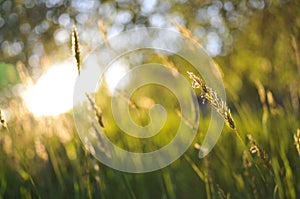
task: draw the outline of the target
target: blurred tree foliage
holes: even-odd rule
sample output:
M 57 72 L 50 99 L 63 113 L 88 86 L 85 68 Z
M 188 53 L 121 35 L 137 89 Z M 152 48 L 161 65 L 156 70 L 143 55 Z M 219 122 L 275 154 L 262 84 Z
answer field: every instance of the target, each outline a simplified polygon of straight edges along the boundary
M 0 4 L 0 33 L 1 53 L 0 58 L 2 61 L 14 64 L 18 59 L 24 62 L 30 67 L 35 68 L 40 66 L 42 58 L 47 55 L 53 55 L 57 59 L 61 54 L 57 53 L 58 49 L 64 52 L 60 58 L 64 57 L 69 54 L 70 32 L 73 23 L 78 25 L 82 43 L 88 43 L 90 48 L 97 45 L 101 39 L 101 35 L 97 30 L 97 20 L 101 19 L 108 28 L 108 35 L 115 34 L 124 30 L 142 26 L 170 27 L 169 19 L 187 26 L 203 42 L 210 53 L 215 56 L 221 54 L 226 54 L 231 47 L 232 43 L 234 30 L 242 27 L 245 23 L 247 16 L 251 11 L 249 2 L 241 1 L 219 1 L 203 0 L 196 1 L 176 0 L 145 0 L 131 1 L 127 0 L 109 1 L 98 1 L 92 0 L 86 1 L 72 0 L 28 0 L 22 1 L 2 0 Z
M 72 0 L 0 0 L 0 61 L 15 65 L 19 60 L 25 63 L 30 70 L 32 76 L 37 77 L 41 74 L 43 66 L 50 62 L 63 60 L 70 56 L 70 38 L 71 28 L 73 24 L 77 25 L 84 52 L 88 52 L 104 40 L 97 26 L 97 21 L 101 19 L 107 30 L 108 37 L 125 30 L 137 27 L 149 26 L 174 28 L 170 21 L 174 21 L 187 27 L 199 39 L 210 55 L 216 58 L 226 76 L 230 76 L 230 82 L 226 82 L 230 88 L 232 94 L 242 90 L 242 83 L 253 82 L 260 80 L 272 90 L 285 94 L 292 93 L 294 100 L 294 106 L 298 106 L 300 65 L 299 50 L 299 37 L 300 15 L 296 13 L 299 11 L 299 1 L 293 0 L 245 0 L 239 1 L 231 0 L 198 0 L 194 1 L 182 0 L 136 0 L 100 1 L 92 0 L 86 1 Z M 274 79 L 277 83 L 273 84 Z
M 239 98 L 233 93 L 238 93 L 247 100 L 251 101 L 253 96 L 258 100 L 257 95 L 251 95 L 252 90 L 247 87 L 247 82 L 253 86 L 259 82 L 273 92 L 280 104 L 291 105 L 296 113 L 300 114 L 299 104 L 300 88 L 299 84 L 300 76 L 300 56 L 299 52 L 300 38 L 300 16 L 298 12 L 300 5 L 300 1 L 273 1 L 272 5 L 265 9 L 252 11 L 252 14 L 247 23 L 247 24 L 237 36 L 236 35 L 233 50 L 223 57 L 218 57 L 217 59 L 223 69 L 225 76 L 229 77 L 230 81 L 226 81 L 229 93 L 236 98 Z

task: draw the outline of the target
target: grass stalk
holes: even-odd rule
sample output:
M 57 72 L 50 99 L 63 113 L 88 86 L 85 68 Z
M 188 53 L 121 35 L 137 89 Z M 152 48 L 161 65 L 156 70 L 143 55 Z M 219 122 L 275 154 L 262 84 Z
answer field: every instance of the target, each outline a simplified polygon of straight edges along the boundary
M 265 184 L 266 181 L 265 178 L 257 164 L 253 158 L 246 144 L 241 137 L 237 129 L 236 129 L 234 130 L 233 130 L 238 139 L 243 146 L 246 150 L 245 150 L 252 163 L 253 163 L 257 171 Z
M 162 171 L 162 177 L 164 182 L 168 197 L 171 198 L 176 198 L 176 196 L 173 184 L 172 185 L 172 180 L 170 174 L 170 172 L 168 171 Z
M 86 97 L 87 97 L 89 102 L 92 107 L 92 108 L 94 111 L 98 122 L 101 127 L 104 128 L 103 117 L 102 118 L 102 113 L 101 109 L 100 109 L 92 98 L 91 95 L 90 95 L 86 93 Z
M 73 24 L 72 33 L 72 52 L 76 62 L 76 64 L 78 71 L 78 75 L 80 75 L 81 61 L 80 53 L 80 49 L 79 38 L 76 26 L 74 25 Z
M 192 168 L 199 178 L 200 180 L 204 182 L 205 181 L 205 177 L 204 174 L 191 159 L 191 158 L 186 155 L 184 155 L 185 160 L 189 163 Z
M 222 116 L 228 125 L 233 131 L 238 139 L 245 149 L 247 149 L 247 154 L 255 166 L 255 167 L 263 181 L 264 182 L 266 182 L 265 178 L 262 173 L 249 151 L 247 146 L 241 137 L 240 134 L 237 129 L 233 118 L 231 114 L 230 110 L 225 101 L 218 97 L 217 93 L 211 88 L 206 85 L 202 79 L 191 72 L 187 72 L 192 80 L 192 87 L 201 90 L 201 98 L 209 102 L 210 105 L 216 109 L 218 113 Z
M 128 180 L 125 175 L 122 175 L 123 179 L 123 180 L 125 183 L 125 185 L 127 189 L 129 192 L 129 194 L 132 199 L 136 199 L 136 197 L 132 188 Z

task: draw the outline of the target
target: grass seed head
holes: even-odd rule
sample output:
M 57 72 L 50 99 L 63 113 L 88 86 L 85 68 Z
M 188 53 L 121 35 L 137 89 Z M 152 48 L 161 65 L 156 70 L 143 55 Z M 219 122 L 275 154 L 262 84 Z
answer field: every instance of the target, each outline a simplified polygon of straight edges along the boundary
M 103 118 L 102 115 L 102 111 L 100 109 L 89 94 L 86 93 L 86 97 L 87 97 L 89 102 L 92 107 L 92 108 L 94 111 L 98 122 L 101 127 L 104 128 Z
M 271 166 L 269 157 L 265 150 L 259 145 L 257 143 L 255 139 L 253 138 L 251 134 L 248 134 L 247 137 L 250 142 L 250 146 L 249 150 L 251 154 L 256 154 L 258 158 L 259 157 L 262 161 L 263 165 L 271 171 L 272 174 L 272 166 Z
M 72 52 L 75 59 L 78 71 L 79 76 L 80 74 L 81 61 L 80 56 L 80 47 L 78 33 L 75 25 L 73 25 L 72 32 Z
M 202 98 L 207 101 L 208 101 L 210 105 L 214 107 L 217 111 L 224 119 L 230 128 L 235 129 L 236 129 L 236 127 L 232 116 L 230 110 L 227 105 L 225 101 L 218 97 L 217 93 L 211 88 L 206 85 L 202 79 L 191 72 L 187 72 L 190 78 L 193 80 L 192 85 L 193 88 L 199 88 L 202 90 L 201 97 Z

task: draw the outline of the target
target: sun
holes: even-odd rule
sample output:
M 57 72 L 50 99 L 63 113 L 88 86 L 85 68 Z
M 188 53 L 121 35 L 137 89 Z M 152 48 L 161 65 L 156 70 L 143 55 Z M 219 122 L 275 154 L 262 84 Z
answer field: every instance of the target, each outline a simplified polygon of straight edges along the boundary
M 73 108 L 73 91 L 77 76 L 77 71 L 72 61 L 65 61 L 65 62 L 59 63 L 52 66 L 39 78 L 35 85 L 29 86 L 23 94 L 23 98 L 28 110 L 32 112 L 36 117 L 45 116 L 56 116 L 65 112 Z

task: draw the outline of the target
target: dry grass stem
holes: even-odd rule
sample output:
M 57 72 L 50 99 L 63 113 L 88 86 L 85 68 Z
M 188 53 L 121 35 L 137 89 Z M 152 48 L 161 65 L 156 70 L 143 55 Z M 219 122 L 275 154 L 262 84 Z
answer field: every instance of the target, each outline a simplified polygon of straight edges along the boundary
M 261 102 L 263 110 L 262 122 L 264 130 L 264 132 L 267 132 L 266 125 L 267 127 L 268 114 L 269 116 L 268 109 L 266 95 L 266 91 L 262 83 L 259 80 L 255 81 L 255 82 L 257 89 L 257 93 L 258 91 L 259 98 Z
M 200 43 L 197 37 L 193 35 L 193 34 L 190 30 L 183 26 L 172 20 L 170 20 L 170 23 L 175 26 L 180 33 L 185 37 L 190 39 L 196 43 L 199 47 L 203 48 L 203 47 Z
M 297 131 L 294 135 L 294 143 L 295 143 L 298 154 L 300 157 L 300 129 L 297 129 Z
M 127 101 L 131 108 L 136 109 L 140 109 L 140 107 L 131 99 L 130 98 L 126 93 L 118 89 L 116 89 L 116 91 L 120 96 L 121 97 L 125 100 Z
M 272 92 L 269 90 L 267 90 L 267 100 L 270 107 L 272 108 L 276 107 L 276 103 Z
M 194 129 L 195 128 L 192 123 L 193 122 L 190 122 L 187 118 L 183 117 L 183 116 L 180 110 L 176 109 L 176 111 L 177 115 L 181 118 L 186 125 L 192 129 Z
M 188 73 L 190 78 L 193 80 L 192 85 L 193 88 L 199 88 L 202 90 L 201 97 L 202 98 L 208 101 L 210 105 L 214 107 L 217 111 L 224 119 L 227 123 L 232 129 L 236 129 L 236 127 L 232 116 L 230 110 L 227 105 L 225 101 L 218 97 L 217 93 L 211 88 L 206 85 L 202 79 L 195 75 L 191 72 L 186 72 Z
M 97 22 L 99 31 L 103 34 L 103 38 L 105 43 L 108 48 L 112 49 L 112 48 L 109 42 L 108 38 L 107 29 L 104 24 L 102 20 L 100 18 Z
M 111 153 L 108 148 L 104 141 L 103 136 L 102 134 L 94 124 L 92 124 L 92 127 L 93 129 L 97 135 L 97 137 L 100 143 L 100 145 L 97 145 L 98 149 L 103 153 L 109 158 L 113 157 L 112 156 Z
M 73 25 L 72 32 L 72 52 L 75 59 L 78 71 L 78 75 L 80 75 L 81 60 L 80 57 L 80 47 L 78 33 L 75 25 Z
M 31 86 L 33 85 L 33 82 L 24 64 L 20 61 L 18 61 L 16 65 L 17 70 L 20 78 L 21 82 L 26 85 Z
M 269 90 L 267 90 L 266 97 L 267 95 L 267 100 L 269 107 L 269 109 L 272 115 L 280 114 L 279 113 L 280 109 L 278 108 L 280 108 L 277 104 L 274 97 L 272 92 Z
M 173 76 L 176 77 L 177 77 L 179 73 L 177 68 L 175 66 L 173 62 L 168 59 L 169 58 L 164 55 L 160 54 L 158 55 L 160 59 L 161 58 L 164 65 L 165 66 L 171 69 L 172 73 Z
M 103 118 L 102 115 L 102 111 L 100 109 L 96 104 L 90 95 L 86 93 L 86 97 L 88 98 L 89 102 L 92 107 L 92 108 L 94 111 L 98 122 L 100 126 L 104 128 Z
M 260 100 L 263 106 L 263 108 L 267 108 L 266 99 L 266 92 L 264 87 L 260 81 L 258 80 L 256 81 L 255 82 L 257 89 Z

